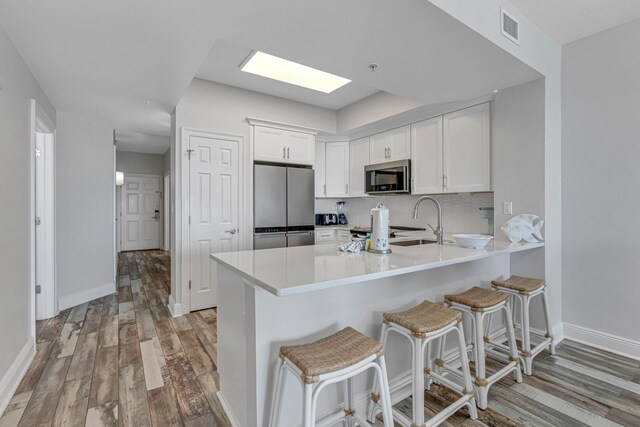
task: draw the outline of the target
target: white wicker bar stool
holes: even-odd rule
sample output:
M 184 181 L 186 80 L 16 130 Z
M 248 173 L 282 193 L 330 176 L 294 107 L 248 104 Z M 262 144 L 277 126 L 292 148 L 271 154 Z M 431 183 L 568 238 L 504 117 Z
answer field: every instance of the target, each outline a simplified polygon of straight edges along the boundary
M 423 426 L 431 427 L 437 426 L 464 406 L 468 407 L 471 419 L 477 419 L 477 411 L 467 356 L 467 352 L 461 320 L 463 315 L 459 312 L 429 301 L 425 301 L 417 306 L 403 312 L 395 313 L 384 313 L 381 337 L 381 343 L 385 346 L 389 332 L 395 332 L 408 338 L 412 347 L 413 370 L 407 376 L 395 381 L 393 387 L 396 391 L 412 383 L 413 407 L 413 419 L 409 419 L 403 414 L 392 408 L 394 419 L 403 425 L 412 427 Z M 429 346 L 430 342 L 455 331 L 458 338 L 459 357 L 462 361 L 461 370 L 457 371 L 463 379 L 462 385 L 447 378 L 432 370 Z M 425 387 L 428 389 L 434 380 L 447 386 L 462 396 L 426 422 L 424 413 Z M 373 422 L 376 414 L 380 408 L 379 384 L 374 380 L 373 391 L 368 411 L 368 421 Z M 407 396 L 398 396 L 398 401 Z M 425 350 L 427 354 L 425 366 Z M 425 385 L 425 376 L 427 380 Z
M 550 325 L 550 321 L 546 282 L 543 280 L 513 275 L 508 279 L 503 281 L 497 280 L 492 282 L 492 287 L 497 290 L 507 293 L 511 296 L 514 319 L 515 325 L 515 311 L 516 307 L 515 302 L 519 300 L 520 310 L 521 349 L 519 353 L 523 361 L 524 373 L 527 375 L 532 375 L 532 365 L 534 357 L 538 355 L 541 351 L 548 347 L 550 353 L 555 355 L 555 347 L 551 333 Z M 530 301 L 537 296 L 541 296 L 545 321 L 545 334 L 530 330 Z M 543 338 L 541 342 L 532 349 L 531 346 L 531 333 L 539 335 Z
M 474 383 L 478 408 L 486 409 L 488 401 L 488 391 L 490 386 L 511 372 L 513 372 L 517 382 L 522 382 L 522 377 L 510 308 L 508 304 L 509 294 L 503 293 L 477 287 L 473 287 L 459 294 L 448 295 L 444 297 L 446 305 L 469 315 L 472 320 L 473 330 L 473 343 L 475 367 L 475 378 Z M 485 325 L 485 316 L 490 316 L 502 310 L 506 327 L 508 346 L 491 340 L 490 321 Z M 504 367 L 487 378 L 486 373 L 486 365 L 485 358 L 487 354 L 505 363 Z M 441 340 L 440 353 L 442 359 L 445 340 Z
M 385 427 L 393 427 L 390 397 L 382 344 L 362 334 L 349 326 L 332 335 L 307 344 L 281 347 L 276 372 L 269 426 L 278 427 L 286 371 L 292 372 L 300 381 L 303 387 L 303 427 L 326 426 L 333 424 L 340 420 L 346 420 L 348 426 L 371 426 L 355 412 L 353 402 L 352 378 L 369 369 L 373 369 L 382 386 L 381 401 Z M 318 395 L 326 386 L 343 381 L 345 390 L 345 403 L 344 408 L 320 419 L 316 420 L 316 408 Z

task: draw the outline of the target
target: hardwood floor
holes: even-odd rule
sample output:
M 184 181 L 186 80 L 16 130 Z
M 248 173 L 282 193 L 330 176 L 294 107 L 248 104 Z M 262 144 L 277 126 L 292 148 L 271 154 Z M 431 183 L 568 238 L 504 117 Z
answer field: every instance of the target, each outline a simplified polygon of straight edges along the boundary
M 37 323 L 37 354 L 0 421 L 0 427 L 18 426 L 229 426 L 215 394 L 218 390 L 216 318 L 216 310 L 206 310 L 172 319 L 166 307 L 169 293 L 169 258 L 164 251 L 127 252 L 120 256 L 118 293 L 64 311 L 54 318 Z M 471 421 L 463 409 L 442 425 L 467 427 L 486 426 L 640 426 L 640 362 L 565 340 L 558 348 L 555 357 L 543 352 L 534 362 L 534 374 L 518 384 L 509 376 L 491 387 L 489 398 L 489 409 L 479 412 L 479 420 Z M 433 385 L 425 400 L 425 410 L 430 415 L 447 406 L 456 396 L 444 387 Z M 412 401 L 408 399 L 395 406 L 410 414 Z M 499 367 L 489 362 L 488 369 Z

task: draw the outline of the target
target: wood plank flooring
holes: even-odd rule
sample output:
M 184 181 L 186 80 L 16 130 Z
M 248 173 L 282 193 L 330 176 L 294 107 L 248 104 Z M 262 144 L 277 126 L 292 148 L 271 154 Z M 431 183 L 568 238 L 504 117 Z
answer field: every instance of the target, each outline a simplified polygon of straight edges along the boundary
M 169 291 L 169 258 L 163 250 L 122 253 L 119 260 L 119 285 L 117 293 L 64 311 L 54 318 L 37 323 L 37 354 L 0 421 L 0 427 L 27 426 L 230 426 L 218 401 L 216 310 L 206 310 L 171 319 L 167 306 Z M 555 357 L 544 352 L 534 361 L 534 374 L 518 384 L 509 376 L 491 387 L 489 398 L 489 409 L 479 412 L 479 420 L 471 421 L 463 409 L 446 421 L 443 426 L 477 427 L 514 426 L 640 426 L 640 362 L 566 340 L 558 348 Z M 433 385 L 425 398 L 424 409 L 430 417 L 456 399 L 456 395 L 444 387 Z M 411 414 L 411 397 L 395 406 Z M 498 369 L 499 365 L 489 361 L 487 369 Z

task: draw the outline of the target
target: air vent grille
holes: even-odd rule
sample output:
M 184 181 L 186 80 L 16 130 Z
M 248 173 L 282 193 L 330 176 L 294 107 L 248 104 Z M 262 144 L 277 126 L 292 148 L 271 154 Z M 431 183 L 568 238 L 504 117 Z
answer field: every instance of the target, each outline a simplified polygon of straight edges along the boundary
M 519 20 L 517 19 L 511 14 L 505 10 L 501 8 L 501 33 L 510 40 L 519 45 Z

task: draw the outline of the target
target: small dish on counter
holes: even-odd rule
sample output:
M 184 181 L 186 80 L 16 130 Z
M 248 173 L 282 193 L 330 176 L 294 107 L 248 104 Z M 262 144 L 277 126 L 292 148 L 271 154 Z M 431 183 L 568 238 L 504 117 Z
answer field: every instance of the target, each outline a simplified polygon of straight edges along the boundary
M 455 234 L 451 237 L 453 237 L 458 245 L 464 248 L 476 249 L 480 249 L 485 247 L 493 238 L 493 236 L 480 234 Z

